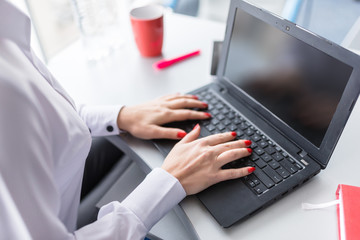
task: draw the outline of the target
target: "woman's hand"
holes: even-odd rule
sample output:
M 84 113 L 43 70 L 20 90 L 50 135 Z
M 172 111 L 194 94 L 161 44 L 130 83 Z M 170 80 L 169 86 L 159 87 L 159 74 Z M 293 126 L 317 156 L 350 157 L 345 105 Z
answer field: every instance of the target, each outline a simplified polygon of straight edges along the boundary
M 162 168 L 177 178 L 182 185 L 188 195 L 194 194 L 199 192 L 216 183 L 223 181 L 242 177 L 251 173 L 256 169 L 253 167 L 246 167 L 238 169 L 222 169 L 222 166 L 237 159 L 245 157 L 251 154 L 252 150 L 246 147 L 251 146 L 251 141 L 247 140 L 230 141 L 235 139 L 236 135 L 234 132 L 228 132 L 197 139 L 200 133 L 200 129 L 199 125 L 196 125 L 193 131 L 192 131 L 180 141 L 175 146 L 168 155 L 163 163 Z
M 176 95 L 171 95 L 162 97 L 141 105 L 123 107 L 118 116 L 117 122 L 119 129 L 121 129 L 131 133 L 133 136 L 144 139 L 156 139 L 160 138 L 177 139 L 183 138 L 186 134 L 182 129 L 174 128 L 168 128 L 160 126 L 168 123 L 177 121 L 192 120 L 203 120 L 212 116 L 208 113 L 191 110 L 188 108 L 195 108 L 206 109 L 208 105 L 205 103 L 198 100 L 196 96 L 175 94 Z

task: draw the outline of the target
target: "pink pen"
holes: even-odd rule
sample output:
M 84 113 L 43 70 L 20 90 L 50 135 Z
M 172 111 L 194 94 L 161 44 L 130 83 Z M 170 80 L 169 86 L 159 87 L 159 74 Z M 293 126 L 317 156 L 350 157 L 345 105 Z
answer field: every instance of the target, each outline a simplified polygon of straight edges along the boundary
M 166 59 L 158 61 L 159 62 L 154 63 L 154 65 L 153 66 L 158 69 L 162 69 L 171 66 L 173 64 L 188 58 L 194 56 L 198 55 L 200 54 L 200 50 L 199 50 L 192 52 L 188 54 L 175 58 L 167 60 Z

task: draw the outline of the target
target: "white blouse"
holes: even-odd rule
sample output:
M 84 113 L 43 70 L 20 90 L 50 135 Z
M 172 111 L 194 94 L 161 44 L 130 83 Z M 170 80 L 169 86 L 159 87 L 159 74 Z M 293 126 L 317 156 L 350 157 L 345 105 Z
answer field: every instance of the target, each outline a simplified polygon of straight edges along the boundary
M 153 170 L 141 184 L 122 203 L 113 202 L 101 208 L 96 222 L 75 231 L 84 165 L 91 143 L 91 136 L 101 136 L 119 134 L 116 119 L 121 106 L 94 107 L 85 105 L 76 106 L 65 91 L 33 53 L 30 47 L 30 19 L 7 1 L 0 0 L 0 172 L 5 190 L 0 188 L 0 209 L 7 209 L 11 206 L 19 216 L 15 217 L 11 214 L 0 214 L 0 223 L 7 222 L 11 227 L 2 230 L 1 236 L 15 236 L 16 226 L 23 225 L 32 239 L 142 239 L 154 224 L 185 197 L 185 192 L 178 180 L 160 168 Z

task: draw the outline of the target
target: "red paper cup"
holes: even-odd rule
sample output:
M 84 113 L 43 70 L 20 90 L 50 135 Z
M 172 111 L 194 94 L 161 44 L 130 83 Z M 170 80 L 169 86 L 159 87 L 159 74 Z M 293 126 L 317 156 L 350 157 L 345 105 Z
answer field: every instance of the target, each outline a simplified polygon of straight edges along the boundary
M 149 5 L 141 7 L 135 8 L 130 11 L 130 16 L 132 28 L 134 35 L 135 41 L 139 51 L 142 56 L 149 57 L 157 56 L 161 54 L 163 42 L 163 34 L 164 30 L 163 25 L 163 7 L 156 5 Z

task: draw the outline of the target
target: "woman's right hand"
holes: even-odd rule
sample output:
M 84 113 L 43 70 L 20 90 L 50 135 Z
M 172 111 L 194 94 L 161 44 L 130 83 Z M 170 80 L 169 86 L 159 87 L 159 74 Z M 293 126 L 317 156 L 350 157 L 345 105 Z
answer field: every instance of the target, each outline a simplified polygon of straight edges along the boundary
M 249 147 L 251 144 L 251 140 L 241 140 L 233 141 L 236 136 L 236 132 L 230 132 L 213 135 L 198 139 L 200 132 L 200 126 L 198 125 L 180 141 L 173 148 L 166 158 L 162 166 L 162 168 L 177 178 L 185 190 L 187 195 L 195 194 L 203 190 L 212 185 L 222 181 L 239 178 L 247 175 L 253 172 L 256 168 L 252 167 L 246 167 L 238 169 L 222 169 L 222 166 L 230 162 L 250 155 L 252 151 Z

